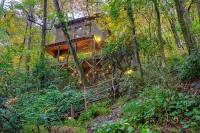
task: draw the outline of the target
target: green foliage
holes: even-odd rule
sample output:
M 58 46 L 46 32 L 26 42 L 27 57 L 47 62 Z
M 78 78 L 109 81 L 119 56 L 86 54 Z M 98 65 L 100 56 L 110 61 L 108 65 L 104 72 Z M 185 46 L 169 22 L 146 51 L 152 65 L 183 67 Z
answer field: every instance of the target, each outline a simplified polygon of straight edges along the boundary
M 136 99 L 128 103 L 123 107 L 122 106 L 122 111 L 123 117 L 127 118 L 132 123 L 133 123 L 136 128 L 140 125 L 152 125 L 158 123 L 162 123 L 166 121 L 166 118 L 170 123 L 174 123 L 179 124 L 186 128 L 198 129 L 200 121 L 199 120 L 200 107 L 199 106 L 199 97 L 187 94 L 181 94 L 183 93 L 178 94 L 175 92 L 176 91 L 163 89 L 157 86 L 150 88 L 145 88 L 140 94 L 139 98 Z
M 169 68 L 168 67 L 162 68 L 164 67 L 160 67 L 159 63 L 155 61 L 155 63 L 153 60 L 152 62 L 144 65 L 144 82 L 146 86 L 158 85 L 163 86 L 167 88 L 167 87 L 172 86 L 176 83 L 179 82 L 176 78 L 176 76 L 172 75 L 172 74 Z
M 0 79 L 0 95 L 2 95 L 2 96 L 7 94 L 11 92 L 5 88 L 7 87 L 6 85 L 10 84 L 8 83 L 10 78 L 12 77 L 12 73 L 11 73 L 13 69 L 12 62 L 13 55 L 14 49 L 12 47 L 6 46 L 2 51 L 1 49 L 0 56 L 0 76 L 1 74 Z
M 121 119 L 120 121 L 116 122 L 109 122 L 105 123 L 100 127 L 95 127 L 94 129 L 94 133 L 133 133 L 134 129 L 128 122 L 128 120 Z
M 110 110 L 108 106 L 107 102 L 100 102 L 98 103 L 92 104 L 92 105 L 88 107 L 87 111 L 84 112 L 80 114 L 79 121 L 81 122 L 85 122 L 89 121 L 93 118 L 94 118 L 98 116 L 106 115 L 110 113 Z
M 200 53 L 195 53 L 187 57 L 182 67 L 181 72 L 181 76 L 182 80 L 188 80 L 186 79 L 196 78 L 200 77 Z
M 45 127 L 43 125 L 39 126 L 39 132 L 38 129 L 37 125 L 23 125 L 23 127 L 22 132 L 25 133 L 32 133 L 33 131 L 36 132 L 45 133 L 46 131 Z
M 113 41 L 114 40 L 107 40 L 107 42 L 104 47 L 103 49 L 103 53 L 104 55 L 108 55 L 111 54 L 116 53 L 116 52 L 121 50 L 122 51 L 129 51 L 127 50 L 131 51 L 129 50 L 127 45 L 125 45 L 125 42 L 126 36 L 122 34 L 121 36 L 118 36 L 117 40 Z
M 23 52 L 20 47 L 10 46 L 6 46 L 1 50 L 0 57 L 0 88 L 0 94 L 3 96 L 16 96 L 22 94 L 26 92 L 36 91 L 47 88 L 51 85 L 55 85 L 59 88 L 63 88 L 67 85 L 75 85 L 75 81 L 71 76 L 67 70 L 60 69 L 53 60 L 49 60 L 45 58 L 41 59 L 36 58 L 32 57 L 32 60 L 36 59 L 34 60 L 36 61 L 32 61 L 28 64 L 30 67 L 29 74 L 23 67 L 24 63 L 19 60 L 19 63 L 17 57 L 20 51 L 22 52 L 22 56 L 24 55 Z M 37 50 L 34 49 L 32 54 L 36 54 Z
M 155 56 L 156 53 L 158 53 L 158 49 L 153 42 L 152 38 L 151 40 L 150 37 L 146 35 L 147 36 L 141 35 L 143 36 L 139 35 L 137 39 L 140 45 L 139 44 L 139 48 L 142 54 L 146 57 L 151 56 Z
M 119 97 L 116 102 L 116 106 L 121 108 L 121 107 L 125 106 L 124 105 L 127 101 L 128 97 L 126 96 L 122 97 Z
M 199 108 L 200 101 L 199 103 L 200 98 L 199 98 L 194 95 L 190 95 L 178 94 L 178 96 L 176 96 L 174 100 L 172 100 L 168 109 L 169 114 L 173 121 L 174 121 L 178 120 L 184 128 L 194 128 L 194 129 L 199 127 L 200 125 L 200 106 Z
M 133 71 L 133 72 L 129 74 L 125 74 L 123 78 L 123 83 L 122 81 L 121 86 L 122 90 L 121 88 L 120 91 L 125 92 L 127 92 L 125 93 L 129 95 L 127 96 L 135 96 L 133 95 L 137 93 L 135 92 L 137 92 L 142 88 L 144 83 L 143 84 L 143 80 L 139 72 L 137 71 Z
M 44 92 L 39 93 L 25 94 L 18 98 L 16 103 L 14 106 L 14 107 L 19 114 L 23 119 L 24 122 L 28 124 L 47 124 L 52 122 L 56 120 L 60 120 L 60 115 L 67 114 L 68 114 L 70 110 L 70 106 L 72 102 L 73 102 L 75 106 L 75 110 L 76 110 L 84 103 L 78 99 L 81 99 L 81 94 L 78 92 L 74 90 L 71 90 L 67 89 L 67 90 L 63 92 L 56 90 L 48 90 Z
M 171 71 L 175 74 L 180 73 L 182 64 L 183 64 L 184 60 L 184 58 L 179 55 L 174 55 L 176 56 L 172 56 L 168 58 L 167 63 L 169 66 Z
M 197 21 L 193 21 L 192 27 L 192 31 L 196 34 L 199 35 L 200 33 L 200 25 L 198 19 Z
M 14 109 L 10 108 L 7 107 L 1 104 L 0 105 L 0 121 L 1 125 L 0 127 L 1 131 L 8 133 L 19 132 L 22 127 L 22 123 L 20 118 L 17 113 L 16 113 Z
M 73 79 L 68 71 L 64 69 L 59 69 L 58 66 L 54 65 L 57 63 L 52 61 L 51 61 L 45 58 L 41 59 L 38 59 L 38 63 L 37 61 L 33 66 L 32 76 L 31 74 L 30 77 L 35 79 L 32 79 L 32 81 L 39 82 L 40 83 L 35 85 L 40 88 L 47 88 L 48 86 L 53 84 L 54 85 L 58 86 L 59 88 L 63 88 L 67 85 L 73 85 L 75 84 L 75 80 Z M 31 84 L 35 84 L 34 82 Z
M 18 9 L 22 10 L 22 9 L 26 10 L 24 9 L 30 8 L 31 5 L 33 7 L 37 4 L 38 0 L 25 0 L 21 3 L 19 3 L 15 4 L 15 8 Z
M 155 87 L 149 88 L 145 88 L 144 91 L 141 92 L 139 98 L 125 105 L 122 109 L 123 115 L 131 121 L 132 123 L 137 124 L 144 123 L 142 124 L 155 122 L 159 121 L 163 121 L 162 117 L 165 112 L 166 107 L 169 101 L 166 100 L 168 100 L 167 97 L 169 97 L 169 91 L 163 91 L 160 87 L 156 86 Z

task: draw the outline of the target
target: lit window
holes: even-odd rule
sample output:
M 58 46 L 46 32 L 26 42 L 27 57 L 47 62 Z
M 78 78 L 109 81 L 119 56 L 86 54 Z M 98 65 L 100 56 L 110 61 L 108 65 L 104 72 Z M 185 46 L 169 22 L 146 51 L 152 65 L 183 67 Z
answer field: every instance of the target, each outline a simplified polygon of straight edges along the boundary
M 89 36 L 91 32 L 91 31 L 90 27 L 91 29 L 90 25 L 85 25 L 84 34 L 87 36 Z
M 75 28 L 75 38 L 79 38 L 82 37 L 83 33 L 83 28 L 82 27 L 79 27 Z

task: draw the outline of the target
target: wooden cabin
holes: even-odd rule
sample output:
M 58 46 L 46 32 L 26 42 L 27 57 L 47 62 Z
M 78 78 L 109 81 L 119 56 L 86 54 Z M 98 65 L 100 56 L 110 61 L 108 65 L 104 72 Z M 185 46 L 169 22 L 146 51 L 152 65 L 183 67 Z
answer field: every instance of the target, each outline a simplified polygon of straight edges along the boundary
M 96 19 L 99 17 L 95 16 L 92 16 L 94 17 L 85 17 L 72 20 L 68 22 L 68 29 L 70 36 L 72 42 L 75 50 L 77 53 L 77 55 L 81 54 L 81 55 L 86 57 L 86 58 L 80 61 L 82 67 L 87 77 L 91 77 L 91 73 L 94 80 L 95 76 L 95 75 L 101 67 L 101 62 L 102 58 L 101 53 L 101 49 L 103 44 L 103 40 L 105 40 L 108 35 L 106 31 L 102 31 L 96 24 Z M 64 34 L 59 25 L 54 26 L 56 30 L 55 34 L 56 34 L 55 42 L 46 46 L 46 51 L 51 55 L 58 60 L 60 66 L 64 66 L 67 67 L 68 65 L 69 60 L 71 60 L 68 44 L 66 44 L 65 38 Z M 75 70 L 72 74 L 76 74 Z

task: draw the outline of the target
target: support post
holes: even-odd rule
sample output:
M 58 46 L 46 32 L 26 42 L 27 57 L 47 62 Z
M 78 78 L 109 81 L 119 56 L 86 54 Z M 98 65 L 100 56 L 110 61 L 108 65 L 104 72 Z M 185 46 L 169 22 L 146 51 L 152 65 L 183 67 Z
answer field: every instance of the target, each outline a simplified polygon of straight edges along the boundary
M 60 47 L 58 46 L 57 58 L 58 62 L 60 62 L 59 58 L 60 54 Z
M 72 103 L 71 102 L 70 113 L 71 118 L 74 118 L 75 117 L 74 104 Z
M 96 67 L 95 54 L 96 54 L 95 49 L 96 49 L 95 46 L 96 45 L 94 39 L 94 35 L 92 38 L 92 64 L 93 62 L 92 67 L 93 78 L 92 79 L 93 83 L 94 83 L 96 79 L 96 75 L 95 70 L 96 72 Z
M 84 93 L 83 91 L 84 95 L 84 105 L 86 112 L 87 110 L 87 105 L 86 92 L 86 88 L 85 85 L 83 89 Z

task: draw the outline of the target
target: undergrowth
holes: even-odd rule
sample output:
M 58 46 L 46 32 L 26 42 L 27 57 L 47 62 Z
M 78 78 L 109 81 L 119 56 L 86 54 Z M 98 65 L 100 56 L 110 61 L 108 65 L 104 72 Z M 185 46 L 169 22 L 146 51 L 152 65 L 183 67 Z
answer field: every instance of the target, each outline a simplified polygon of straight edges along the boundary
M 122 116 L 123 118 L 127 118 L 131 124 L 133 124 L 135 128 L 146 125 L 150 126 L 151 125 L 156 125 L 171 124 L 174 126 L 179 126 L 180 128 L 187 129 L 191 129 L 198 130 L 200 125 L 200 109 L 199 102 L 200 98 L 194 95 L 178 93 L 172 89 L 164 89 L 158 86 L 154 86 L 151 88 L 146 88 L 140 93 L 139 97 L 126 104 L 122 107 Z
M 100 102 L 98 103 L 92 104 L 92 105 L 88 107 L 87 111 L 85 111 L 82 113 L 80 115 L 78 120 L 82 123 L 89 121 L 98 116 L 103 116 L 108 115 L 111 111 L 109 107 L 108 108 L 108 103 L 106 102 Z

